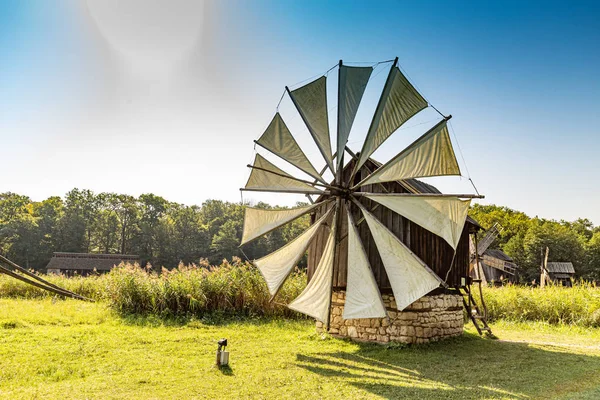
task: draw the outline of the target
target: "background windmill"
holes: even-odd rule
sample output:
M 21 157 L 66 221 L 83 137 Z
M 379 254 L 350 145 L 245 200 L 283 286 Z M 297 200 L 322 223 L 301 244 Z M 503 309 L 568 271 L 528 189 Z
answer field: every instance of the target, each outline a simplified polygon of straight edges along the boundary
M 452 116 L 445 116 L 424 134 L 386 163 L 382 165 L 369 158 L 386 139 L 415 114 L 428 107 L 428 103 L 399 70 L 396 58 L 393 62 L 360 151 L 356 153 L 346 146 L 355 117 L 374 67 L 338 66 L 337 133 L 332 151 L 327 101 L 326 75 L 294 90 L 286 90 L 325 161 L 325 167 L 319 172 L 308 159 L 278 112 L 256 144 L 305 173 L 313 179 L 297 178 L 279 168 L 257 153 L 247 183 L 243 190 L 318 195 L 317 201 L 308 206 L 289 210 L 268 210 L 246 207 L 242 246 L 303 215 L 311 213 L 313 222 L 310 228 L 282 248 L 252 262 L 261 272 L 274 298 L 287 277 L 310 246 L 309 282 L 305 290 L 288 306 L 330 326 L 332 290 L 341 288 L 345 290 L 343 319 L 385 318 L 389 313 L 381 293 L 389 290 L 393 295 L 396 308 L 401 311 L 426 294 L 440 287 L 456 287 L 467 284 L 469 262 L 468 235 L 465 224 L 471 198 L 482 196 L 466 194 L 444 194 L 414 178 L 461 175 L 446 124 Z M 323 176 L 327 169 L 334 176 L 329 183 Z

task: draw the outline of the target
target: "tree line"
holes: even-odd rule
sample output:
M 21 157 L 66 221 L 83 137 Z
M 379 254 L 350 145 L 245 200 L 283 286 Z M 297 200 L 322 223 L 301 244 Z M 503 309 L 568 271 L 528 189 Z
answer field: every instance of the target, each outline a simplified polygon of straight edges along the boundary
M 239 248 L 243 228 L 244 204 L 209 199 L 200 206 L 175 203 L 153 194 L 143 194 L 138 197 L 113 193 L 95 193 L 89 190 L 73 189 L 63 197 L 52 196 L 40 202 L 32 201 L 29 197 L 9 192 L 0 194 L 0 253 L 27 268 L 43 270 L 54 252 L 106 253 L 139 255 L 143 264 L 149 263 L 153 266 L 171 268 L 183 263 L 196 263 L 205 258 L 212 264 L 218 264 L 225 258 L 230 259 L 234 256 L 252 259 L 260 257 L 281 247 L 309 226 L 309 217 L 305 216 L 243 247 L 243 254 Z M 502 250 L 514 259 L 520 268 L 519 274 L 522 282 L 538 281 L 542 249 L 550 248 L 550 261 L 572 261 L 579 277 L 600 281 L 600 227 L 596 227 L 587 219 L 578 219 L 572 222 L 532 218 L 521 212 L 500 206 L 474 204 L 469 214 L 487 229 L 497 222 L 504 228 L 492 246 Z M 263 202 L 255 207 L 273 208 Z
M 498 223 L 504 228 L 492 246 L 501 249 L 514 260 L 519 267 L 519 277 L 521 282 L 526 283 L 535 281 L 539 283 L 540 275 L 540 267 L 542 260 L 542 251 L 549 247 L 549 261 L 571 261 L 575 268 L 577 278 L 583 278 L 587 280 L 600 280 L 600 227 L 595 227 L 591 221 L 582 217 L 572 222 L 551 220 L 536 217 L 532 218 L 521 212 L 505 207 L 494 205 L 483 205 L 475 204 L 470 211 L 470 215 L 481 224 L 484 228 L 489 229 L 494 223 Z
M 154 266 L 172 268 L 182 263 L 197 263 L 203 258 L 214 264 L 218 264 L 225 258 L 230 259 L 234 256 L 244 256 L 238 248 L 243 230 L 244 205 L 210 199 L 200 206 L 175 203 L 153 194 L 143 194 L 138 197 L 113 193 L 96 193 L 75 188 L 62 197 L 53 196 L 39 202 L 33 201 L 27 196 L 8 192 L 0 194 L 0 252 L 22 266 L 43 271 L 54 252 L 129 254 L 139 255 L 143 264 L 149 263 Z M 308 227 L 309 219 L 305 216 L 266 236 L 244 246 L 243 251 L 250 259 L 259 257 L 277 249 Z M 255 207 L 272 208 L 264 203 L 258 203 Z

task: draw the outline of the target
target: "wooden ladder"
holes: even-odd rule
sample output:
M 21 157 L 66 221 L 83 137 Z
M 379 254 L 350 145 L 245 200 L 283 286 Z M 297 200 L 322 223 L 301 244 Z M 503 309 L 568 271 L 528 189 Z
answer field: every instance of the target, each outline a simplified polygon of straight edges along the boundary
M 481 279 L 473 279 L 472 282 L 479 285 L 481 308 L 480 307 L 475 300 L 472 293 L 471 284 L 462 287 L 458 286 L 456 288 L 458 292 L 462 295 L 463 304 L 473 324 L 480 335 L 483 335 L 484 331 L 488 335 L 493 335 L 491 329 L 487 323 L 487 308 L 484 301 L 481 289 Z

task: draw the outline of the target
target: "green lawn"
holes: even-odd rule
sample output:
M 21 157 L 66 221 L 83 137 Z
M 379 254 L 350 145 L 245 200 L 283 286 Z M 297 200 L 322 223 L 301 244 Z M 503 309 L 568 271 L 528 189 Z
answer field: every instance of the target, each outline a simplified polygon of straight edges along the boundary
M 124 319 L 117 316 L 104 305 L 70 301 L 0 299 L 0 398 L 14 399 L 91 398 L 111 399 L 148 398 L 191 398 L 356 399 L 406 398 L 413 399 L 472 399 L 489 398 L 526 399 L 531 398 L 600 399 L 600 329 L 584 329 L 543 325 L 498 323 L 492 327 L 500 340 L 481 339 L 469 328 L 462 338 L 426 346 L 407 348 L 356 343 L 317 336 L 309 321 L 271 321 L 163 323 L 152 319 Z M 230 343 L 231 368 L 222 372 L 213 366 L 217 339 L 227 337 Z

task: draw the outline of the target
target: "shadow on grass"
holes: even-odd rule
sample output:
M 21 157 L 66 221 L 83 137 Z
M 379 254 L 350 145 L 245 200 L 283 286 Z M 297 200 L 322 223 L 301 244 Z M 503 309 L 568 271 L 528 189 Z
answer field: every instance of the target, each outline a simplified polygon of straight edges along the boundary
M 309 355 L 297 354 L 296 364 L 311 372 L 333 380 L 340 379 L 366 391 L 388 399 L 469 399 L 492 398 L 521 399 L 543 396 L 553 396 L 585 389 L 591 385 L 600 385 L 597 373 L 600 369 L 600 357 L 570 353 L 559 347 L 533 347 L 527 344 L 506 342 L 484 339 L 466 332 L 463 337 L 431 344 L 403 348 L 396 346 L 385 346 L 374 344 L 357 344 L 358 348 L 355 352 L 314 353 Z
M 259 316 L 243 316 L 232 314 L 212 313 L 200 316 L 194 315 L 177 316 L 167 315 L 145 314 L 117 314 L 123 323 L 133 326 L 145 326 L 156 327 L 160 326 L 175 327 L 180 327 L 185 326 L 193 328 L 195 326 L 207 326 L 224 327 L 239 324 L 260 326 L 278 323 L 284 324 L 304 321 L 309 324 L 308 318 L 299 318 L 279 317 L 279 318 Z
M 222 366 L 218 367 L 219 371 L 224 375 L 230 376 L 234 376 L 234 374 L 233 369 L 228 365 L 224 365 L 226 366 Z

